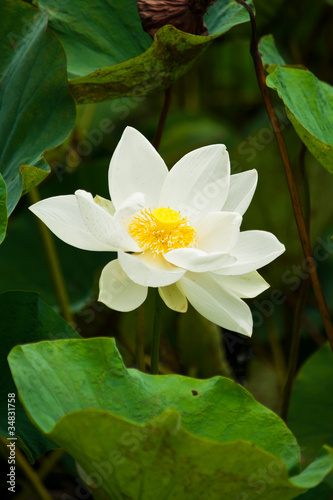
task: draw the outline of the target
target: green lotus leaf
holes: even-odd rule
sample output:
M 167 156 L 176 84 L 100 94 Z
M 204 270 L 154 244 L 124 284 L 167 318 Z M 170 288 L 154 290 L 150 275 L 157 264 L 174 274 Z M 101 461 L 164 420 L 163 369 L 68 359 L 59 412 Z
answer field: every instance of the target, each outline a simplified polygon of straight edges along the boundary
M 248 442 L 239 440 L 227 443 L 200 438 L 190 433 L 182 427 L 182 419 L 177 411 L 167 410 L 146 424 L 142 425 L 135 424 L 104 410 L 82 410 L 68 414 L 60 419 L 52 430 L 50 434 L 62 447 L 71 453 L 85 473 L 84 477 L 93 490 L 99 486 L 109 498 L 153 500 L 159 498 L 171 498 L 175 500 L 191 500 L 195 498 L 204 498 L 210 500 L 221 500 L 225 498 L 241 500 L 253 498 L 261 492 L 261 498 L 272 500 L 289 500 L 297 497 L 308 489 L 318 484 L 333 467 L 333 458 L 328 451 L 313 468 L 309 468 L 304 472 L 289 479 L 287 469 L 283 461 Z
M 0 293 L 0 327 L 2 348 L 0 352 L 1 377 L 0 394 L 0 400 L 2 408 L 7 408 L 8 393 L 17 393 L 6 359 L 9 352 L 15 345 L 47 339 L 72 338 L 79 338 L 78 334 L 59 316 L 52 309 L 39 299 L 38 294 L 31 292 L 15 292 Z M 48 439 L 32 425 L 17 397 L 15 404 L 16 418 L 16 435 L 20 446 L 25 452 L 30 461 L 35 460 L 49 450 L 57 447 L 55 443 Z M 0 418 L 0 434 L 8 438 L 8 422 L 6 412 L 2 412 Z
M 210 36 L 223 34 L 234 26 L 249 21 L 249 15 L 246 9 L 241 5 L 234 1 L 228 0 L 220 0 L 209 7 L 204 19 Z M 245 0 L 254 12 L 255 10 L 252 0 Z
M 249 498 L 259 489 L 266 492 L 263 498 L 280 500 L 295 498 L 309 488 L 317 485 L 332 468 L 333 460 L 329 449 L 305 471 L 291 478 L 287 476 L 299 470 L 299 450 L 294 437 L 279 417 L 255 401 L 247 391 L 227 378 L 219 377 L 201 380 L 176 375 L 152 376 L 124 366 L 113 339 L 97 338 L 93 339 L 47 341 L 15 347 L 8 357 L 14 379 L 27 413 L 38 428 L 70 453 L 88 476 L 87 482 L 99 487 L 111 498 L 135 499 L 172 498 L 176 500 L 198 498 L 204 493 L 207 499 L 236 498 Z
M 272 35 L 266 35 L 260 39 L 259 46 L 259 50 L 264 66 L 268 67 L 276 64 L 282 66 L 287 64 L 279 52 L 276 46 L 274 38 Z
M 333 87 L 328 84 L 317 79 L 314 74 L 305 68 L 280 65 L 285 63 L 274 47 L 274 42 L 271 37 L 266 37 L 261 42 L 260 49 L 269 65 L 267 69 L 268 73 L 266 80 L 267 85 L 276 91 L 285 105 L 288 117 L 300 138 L 311 153 L 329 172 L 333 174 L 333 130 L 332 126 L 333 114 Z
M 2 76 L 0 84 L 0 141 L 2 146 L 0 153 L 0 171 L 7 186 L 7 199 L 8 215 L 13 211 L 22 193 L 27 191 L 43 180 L 50 171 L 50 167 L 42 159 L 42 152 L 58 145 L 65 140 L 74 126 L 75 114 L 75 105 L 68 88 L 65 53 L 58 39 L 47 27 L 47 15 L 26 3 L 3 0 L 0 5 L 1 24 L 0 29 L 0 47 L 1 51 L 0 72 Z
M 25 194 L 42 182 L 49 174 L 49 167 L 43 158 L 35 166 L 25 165 L 20 165 L 20 172 L 22 177 L 23 185 L 22 194 Z
M 292 393 L 289 415 L 288 416 L 288 424 L 295 434 L 300 445 L 303 449 L 303 454 L 308 462 L 314 460 L 318 455 L 324 443 L 333 446 L 333 396 L 332 391 L 333 369 L 333 355 L 329 345 L 325 344 L 312 355 L 304 364 L 300 370 L 296 378 Z
M 198 380 L 176 375 L 164 376 L 151 376 L 134 369 L 126 369 L 113 339 L 100 338 L 83 340 L 66 340 L 18 346 L 11 354 L 10 359 L 11 366 L 15 366 L 15 379 L 27 410 L 35 419 L 38 414 L 38 425 L 44 432 L 48 432 L 58 419 L 70 412 L 89 409 L 109 410 L 121 417 L 139 424 L 145 424 L 167 409 L 175 409 L 181 414 L 183 427 L 190 432 L 206 439 L 229 441 L 240 439 L 246 440 L 284 460 L 289 469 L 296 469 L 299 464 L 299 452 L 297 444 L 293 436 L 282 421 L 273 413 L 257 403 L 249 393 L 229 379 L 220 377 L 204 380 Z M 278 432 L 279 440 L 275 439 Z
M 138 97 L 143 96 L 166 89 L 175 81 L 186 73 L 207 48 L 215 37 L 207 37 L 191 35 L 180 31 L 172 26 L 165 26 L 156 33 L 153 43 L 149 49 L 139 56 L 119 64 L 98 70 L 85 76 L 71 80 L 70 86 L 73 97 L 77 103 L 99 102 L 121 97 Z
M 85 75 L 99 69 L 117 64 L 136 57 L 148 49 L 152 42 L 151 38 L 142 28 L 136 0 L 96 0 L 92 2 L 88 0 L 38 0 L 38 6 L 46 12 L 49 19 L 49 26 L 57 35 L 65 49 L 68 61 L 68 70 L 71 78 Z
M 145 95 L 168 88 L 173 82 L 189 70 L 192 65 L 202 54 L 213 40 L 234 26 L 249 20 L 248 12 L 233 0 L 220 0 L 209 8 L 205 18 L 210 36 L 195 36 L 178 30 L 171 26 L 165 26 L 158 31 L 153 41 L 143 29 L 135 0 L 98 0 L 92 4 L 87 0 L 76 0 L 69 2 L 65 0 L 41 0 L 38 4 L 49 15 L 49 25 L 55 32 L 64 46 L 68 59 L 68 67 L 71 78 L 71 91 L 77 103 L 98 102 L 120 97 Z M 252 0 L 248 3 L 253 7 Z

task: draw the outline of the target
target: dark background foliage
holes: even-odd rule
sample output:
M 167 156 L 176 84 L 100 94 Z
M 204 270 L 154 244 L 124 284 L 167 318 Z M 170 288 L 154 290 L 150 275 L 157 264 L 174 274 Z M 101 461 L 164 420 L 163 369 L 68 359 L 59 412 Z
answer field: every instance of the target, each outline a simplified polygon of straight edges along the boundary
M 286 245 L 286 253 L 261 273 L 272 286 L 267 292 L 251 302 L 255 326 L 252 340 L 223 331 L 204 322 L 199 325 L 194 312 L 190 312 L 186 320 L 164 309 L 161 360 L 165 373 L 174 372 L 204 378 L 218 374 L 231 375 L 253 393 L 256 399 L 275 411 L 279 411 L 297 299 L 307 275 L 281 162 L 260 95 L 249 50 L 251 27 L 248 23 L 236 27 L 215 41 L 190 71 L 174 85 L 171 106 L 159 151 L 170 167 L 183 155 L 194 148 L 217 142 L 225 143 L 229 151 L 234 173 L 254 168 L 259 171 L 259 185 L 252 204 L 244 220 L 244 229 L 263 229 L 273 232 Z M 152 141 L 163 102 L 163 94 L 154 94 L 147 97 L 130 97 L 103 103 L 78 106 L 76 126 L 69 139 L 47 157 L 54 171 L 40 188 L 41 197 L 72 193 L 79 187 L 108 198 L 107 173 L 110 157 L 126 125 L 133 125 Z M 288 63 L 306 66 L 320 79 L 333 85 L 333 5 L 330 1 L 293 0 L 257 0 L 255 4 L 259 37 L 272 32 L 280 52 Z M 100 271 L 109 259 L 107 254 L 83 252 L 56 241 L 60 259 L 71 301 L 76 329 L 83 337 L 98 336 L 115 336 L 127 366 L 135 366 L 135 339 L 132 326 L 136 320 L 136 313 L 120 314 L 109 310 L 96 301 Z M 333 260 L 329 237 L 333 232 L 331 209 L 333 178 L 309 153 L 303 150 L 300 140 L 287 120 L 281 101 L 272 93 L 279 112 L 306 213 L 309 217 L 312 244 L 328 257 L 319 262 L 319 273 L 330 310 L 333 311 L 333 294 L 331 284 Z M 39 292 L 43 300 L 57 309 L 57 302 L 52 288 L 33 215 L 26 209 L 32 201 L 25 195 L 9 221 L 8 233 L 0 252 L 0 292 L 10 289 L 33 290 Z M 302 320 L 302 334 L 299 358 L 299 366 L 325 342 L 325 336 L 311 287 Z M 65 491 L 75 496 L 76 474 L 70 459 L 64 456 L 49 473 L 45 483 L 55 499 Z M 150 346 L 150 317 L 151 303 L 148 298 L 145 308 L 147 354 Z M 322 485 L 317 497 L 306 494 L 303 498 L 333 498 L 330 486 Z M 34 499 L 22 476 L 19 480 L 21 490 L 17 498 Z M 33 466 L 38 470 L 46 459 L 41 459 Z

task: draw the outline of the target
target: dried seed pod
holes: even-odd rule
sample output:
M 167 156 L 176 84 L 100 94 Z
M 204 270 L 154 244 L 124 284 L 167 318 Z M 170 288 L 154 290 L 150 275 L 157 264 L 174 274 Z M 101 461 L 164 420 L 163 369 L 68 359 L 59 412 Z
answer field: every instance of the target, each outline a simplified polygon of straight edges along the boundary
M 218 0 L 137 0 L 138 8 L 144 30 L 154 37 L 155 33 L 164 25 L 170 24 L 182 31 L 197 35 L 208 35 L 207 28 L 203 20 L 203 18 L 209 6 Z

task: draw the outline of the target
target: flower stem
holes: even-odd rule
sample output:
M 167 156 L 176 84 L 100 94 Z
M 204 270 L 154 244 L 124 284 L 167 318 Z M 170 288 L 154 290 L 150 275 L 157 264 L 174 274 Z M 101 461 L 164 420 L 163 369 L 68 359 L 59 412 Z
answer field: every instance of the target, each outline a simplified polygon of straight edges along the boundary
M 305 159 L 307 151 L 306 147 L 302 142 L 299 157 L 299 169 L 302 181 L 303 195 L 304 200 L 303 204 L 304 208 L 304 217 L 307 231 L 309 235 L 310 229 L 311 208 L 310 189 L 308 179 L 305 166 Z
M 54 467 L 64 455 L 65 451 L 62 449 L 58 449 L 51 451 L 48 455 L 43 457 L 40 461 L 41 465 L 36 473 L 38 476 L 40 481 L 44 480 L 49 474 L 53 469 Z M 25 488 L 16 496 L 16 500 L 26 500 L 27 498 L 31 498 L 31 488 Z
M 141 372 L 145 373 L 146 369 L 145 359 L 144 344 L 144 304 L 137 309 L 137 321 L 136 344 L 136 361 L 137 367 Z
M 332 350 L 333 352 L 333 326 L 321 286 L 316 268 L 316 263 L 313 256 L 310 241 L 302 211 L 300 199 L 296 185 L 292 169 L 288 152 L 281 129 L 281 126 L 272 103 L 268 89 L 266 85 L 266 78 L 260 54 L 258 48 L 258 41 L 256 23 L 253 11 L 243 0 L 235 0 L 247 10 L 250 16 L 252 31 L 250 50 L 253 59 L 258 82 L 263 99 L 278 145 L 287 180 L 289 190 L 293 207 L 294 214 L 304 255 L 306 259 L 307 268 L 310 275 L 314 292 L 317 300 L 318 306 L 325 329 Z
M 154 146 L 156 150 L 158 150 L 163 132 L 167 117 L 170 108 L 171 100 L 171 87 L 170 87 L 165 90 L 164 97 L 164 101 L 157 128 L 153 142 L 153 146 Z
M 24 455 L 18 447 L 16 447 L 15 452 L 16 460 L 17 464 L 23 472 L 29 481 L 35 493 L 37 498 L 41 500 L 53 500 L 50 494 L 45 487 L 40 478 L 33 468 L 31 466 L 26 459 Z M 7 449 L 6 446 L 8 445 L 9 441 L 3 437 L 0 437 L 3 449 Z
M 161 305 L 161 301 L 159 296 L 158 289 L 154 290 L 155 294 L 154 314 L 153 333 L 152 340 L 151 363 L 151 374 L 158 374 L 159 357 L 160 337 L 161 328 L 160 321 Z
M 54 241 L 52 234 L 42 221 L 35 217 L 36 222 L 44 248 L 50 274 L 60 310 L 61 314 L 68 323 L 73 324 L 73 317 L 70 310 L 69 299 L 64 279 Z M 35 188 L 28 193 L 29 203 L 33 204 L 38 202 L 40 199 L 39 193 L 37 188 Z

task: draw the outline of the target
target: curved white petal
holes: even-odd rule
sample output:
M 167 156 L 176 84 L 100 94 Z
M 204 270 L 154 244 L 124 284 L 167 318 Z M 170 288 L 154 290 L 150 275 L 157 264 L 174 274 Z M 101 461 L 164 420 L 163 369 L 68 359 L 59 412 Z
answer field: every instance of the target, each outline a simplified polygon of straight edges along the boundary
M 185 313 L 188 307 L 188 303 L 186 297 L 181 289 L 177 285 L 177 283 L 167 286 L 158 288 L 159 294 L 167 306 L 171 309 L 178 312 Z
M 96 204 L 97 204 L 106 210 L 109 214 L 113 216 L 115 213 L 115 208 L 111 200 L 106 199 L 98 195 L 95 195 L 94 200 Z
M 163 185 L 159 202 L 159 206 L 169 207 L 177 211 L 181 211 L 182 215 L 188 216 L 192 223 L 196 221 L 208 212 L 217 211 L 221 209 L 228 195 L 230 172 L 230 167 L 229 156 L 224 145 L 211 145 L 193 151 L 184 156 L 171 170 L 168 174 Z
M 255 297 L 264 291 L 270 286 L 264 279 L 256 270 L 252 272 L 240 275 L 232 276 L 219 275 L 215 274 L 214 279 L 223 287 L 235 293 L 238 297 L 245 298 L 251 298 Z
M 30 210 L 45 223 L 48 228 L 59 238 L 66 243 L 75 247 L 86 250 L 97 251 L 114 251 L 113 246 L 99 240 L 90 232 L 82 219 L 81 215 L 75 195 L 66 195 L 53 197 L 43 200 L 29 207 Z
M 130 222 L 131 218 L 145 207 L 145 197 L 143 193 L 134 193 L 121 204 L 116 211 L 114 217 L 121 225 L 125 224 Z
M 131 127 L 127 127 L 124 132 L 116 148 L 111 160 L 109 170 L 109 189 L 112 201 L 117 209 L 132 193 L 141 192 L 146 195 L 147 206 L 156 206 L 158 201 L 161 188 L 168 171 L 164 162 L 157 152 L 147 139 L 139 132 Z
M 112 215 L 95 202 L 91 194 L 82 190 L 77 190 L 75 194 L 82 219 L 88 230 L 96 239 L 109 246 L 117 250 L 120 249 L 128 251 L 139 251 L 139 247 L 125 230 L 115 219 Z
M 118 254 L 119 263 L 126 274 L 135 282 L 143 286 L 160 287 L 170 285 L 176 282 L 185 274 L 185 270 L 176 268 L 165 260 L 162 255 L 155 255 L 150 252 L 146 252 L 141 254 L 128 254 L 120 251 Z
M 254 194 L 257 185 L 258 177 L 257 171 L 253 169 L 242 173 L 231 175 L 230 180 L 230 185 L 229 189 L 228 196 L 223 207 L 223 211 L 228 211 L 237 212 L 242 215 L 244 214 L 250 204 Z
M 134 283 L 121 268 L 117 259 L 107 264 L 102 271 L 100 279 L 100 291 L 98 300 L 106 305 L 110 308 L 119 311 L 126 312 L 137 308 L 143 303 L 147 296 L 148 288 Z
M 199 273 L 210 271 L 216 271 L 223 267 L 228 266 L 237 260 L 232 256 L 223 252 L 207 253 L 199 249 L 187 247 L 188 248 L 182 248 L 176 249 L 164 254 L 164 257 L 167 261 L 176 266 L 187 270 Z
M 237 242 L 240 232 L 240 226 L 243 218 L 238 213 L 230 212 L 211 212 L 203 217 L 196 223 L 196 227 L 198 238 L 198 248 L 207 252 L 228 252 Z
M 180 280 L 179 284 L 193 307 L 203 316 L 214 323 L 222 327 L 248 336 L 252 336 L 252 330 L 253 322 L 251 312 L 246 303 L 244 302 L 232 292 L 224 288 L 214 279 L 213 275 L 206 273 L 200 274 L 188 273 Z
M 231 255 L 235 256 L 237 260 L 236 262 L 217 271 L 218 274 L 229 275 L 238 275 L 248 273 L 264 266 L 271 262 L 285 251 L 285 247 L 278 240 L 273 234 L 265 231 L 254 230 L 252 231 L 245 231 L 240 233 L 239 238 L 235 246 L 231 251 Z

